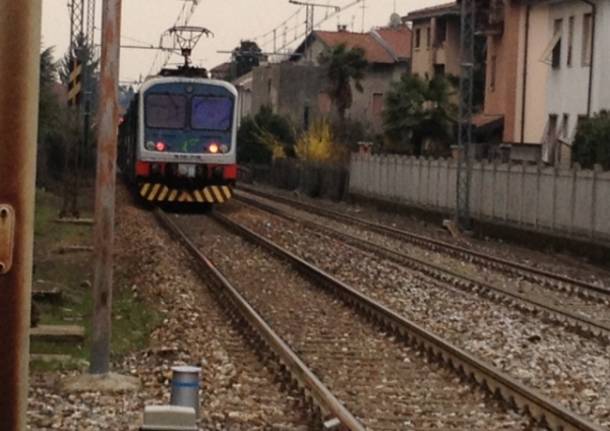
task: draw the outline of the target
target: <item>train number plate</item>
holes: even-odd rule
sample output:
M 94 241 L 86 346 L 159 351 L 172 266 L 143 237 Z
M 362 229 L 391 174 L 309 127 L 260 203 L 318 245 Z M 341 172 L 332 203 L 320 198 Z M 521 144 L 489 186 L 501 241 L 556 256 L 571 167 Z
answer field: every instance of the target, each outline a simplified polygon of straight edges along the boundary
M 178 173 L 180 177 L 195 178 L 196 176 L 196 165 L 188 164 L 179 164 L 178 167 Z

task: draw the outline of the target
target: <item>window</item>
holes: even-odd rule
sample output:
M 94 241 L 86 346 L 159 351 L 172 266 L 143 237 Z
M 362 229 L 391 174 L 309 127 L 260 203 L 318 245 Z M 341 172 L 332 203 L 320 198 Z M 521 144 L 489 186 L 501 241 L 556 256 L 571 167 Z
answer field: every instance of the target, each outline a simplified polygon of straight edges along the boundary
M 447 33 L 447 21 L 444 19 L 437 19 L 436 30 L 435 46 L 440 46 L 446 41 Z
M 490 89 L 492 92 L 495 91 L 496 87 L 496 83 L 497 63 L 497 58 L 495 55 L 491 57 L 490 70 Z
M 583 36 L 582 59 L 582 66 L 591 66 L 591 62 L 592 32 L 592 14 L 588 13 L 583 16 Z
M 332 102 L 330 96 L 325 92 L 320 92 L 318 95 L 318 108 L 321 114 L 328 114 L 331 112 L 332 108 Z
M 554 34 L 556 39 L 556 43 L 554 45 L 552 49 L 552 59 L 551 63 L 553 68 L 560 68 L 561 64 L 561 36 L 563 23 L 563 19 L 556 19 L 554 22 Z
M 568 67 L 572 67 L 572 55 L 574 40 L 574 18 L 575 17 L 571 16 L 568 22 Z
M 426 44 L 427 48 L 430 48 L 431 44 L 431 29 L 432 28 L 428 27 L 426 29 Z
M 226 131 L 231 128 L 233 117 L 233 102 L 230 98 L 224 97 L 194 96 L 192 102 L 192 110 L 191 121 L 193 129 L 219 131 Z
M 556 139 L 557 133 L 557 126 L 558 116 L 555 114 L 550 114 L 548 120 L 547 141 L 548 142 L 552 142 Z
M 445 76 L 445 65 L 443 64 L 435 64 L 434 67 L 434 75 L 435 77 L 440 76 Z
M 575 126 L 574 131 L 572 135 L 575 136 L 578 132 L 579 129 L 588 118 L 588 116 L 586 115 L 578 115 L 577 118 L 577 122 Z
M 561 137 L 565 139 L 564 140 L 568 138 L 569 122 L 569 114 L 563 114 L 561 128 Z
M 420 48 L 421 38 L 421 28 L 420 30 L 419 28 L 415 30 L 415 48 Z
M 380 118 L 383 110 L 384 104 L 384 97 L 383 93 L 375 93 L 373 94 L 372 105 L 372 111 L 373 115 L 376 119 Z
M 307 131 L 309 130 L 310 120 L 310 108 L 309 106 L 305 106 L 304 108 L 303 119 L 303 128 L 306 132 Z
M 557 126 L 558 116 L 555 114 L 550 114 L 548 118 L 546 131 L 542 149 L 542 160 L 548 163 L 553 163 L 555 160 L 555 149 L 557 142 Z
M 185 128 L 186 116 L 186 97 L 182 95 L 167 93 L 165 94 L 150 94 L 146 97 L 145 106 L 146 126 L 153 128 L 176 129 Z

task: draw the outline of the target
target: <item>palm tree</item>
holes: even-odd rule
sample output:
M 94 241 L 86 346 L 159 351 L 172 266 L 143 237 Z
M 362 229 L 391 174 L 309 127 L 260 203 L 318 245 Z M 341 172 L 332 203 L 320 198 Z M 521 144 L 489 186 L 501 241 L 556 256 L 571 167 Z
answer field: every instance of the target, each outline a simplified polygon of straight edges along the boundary
M 427 138 L 441 144 L 447 145 L 451 140 L 456 122 L 457 107 L 451 101 L 452 87 L 447 79 L 439 76 L 429 81 L 410 75 L 404 75 L 400 81 L 393 83 L 391 91 L 387 95 L 383 114 L 385 134 L 394 151 L 422 155 L 423 143 Z
M 351 106 L 353 101 L 353 97 L 351 85 L 353 83 L 356 90 L 362 93 L 363 89 L 361 82 L 368 64 L 365 58 L 365 51 L 359 47 L 348 49 L 345 44 L 340 44 L 320 54 L 318 60 L 321 65 L 327 67 L 327 74 L 329 85 L 328 93 L 337 111 L 340 121 L 344 122 L 346 116 L 346 112 Z

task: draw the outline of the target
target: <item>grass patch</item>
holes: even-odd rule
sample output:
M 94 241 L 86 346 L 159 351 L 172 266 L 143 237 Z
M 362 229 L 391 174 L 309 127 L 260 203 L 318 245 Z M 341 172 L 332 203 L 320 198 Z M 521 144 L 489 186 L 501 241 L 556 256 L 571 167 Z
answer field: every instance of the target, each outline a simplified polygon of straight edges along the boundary
M 55 304 L 36 302 L 41 317 L 40 324 L 51 325 L 79 325 L 85 327 L 85 341 L 83 345 L 72 345 L 63 343 L 33 342 L 30 349 L 33 354 L 69 355 L 72 361 L 32 361 L 31 368 L 37 371 L 51 371 L 82 368 L 84 361 L 89 359 L 91 339 L 91 324 L 93 307 L 91 283 L 93 279 L 93 262 L 91 253 L 75 253 L 59 254 L 54 251 L 61 245 L 91 245 L 93 231 L 91 226 L 63 224 L 54 223 L 62 203 L 60 198 L 50 193 L 38 191 L 36 200 L 35 237 L 35 262 L 34 281 L 39 280 L 61 286 L 62 290 L 62 300 Z M 111 349 L 114 360 L 131 351 L 142 349 L 147 346 L 150 333 L 161 321 L 161 315 L 152 304 L 135 297 L 129 288 L 129 280 L 122 280 L 115 276 L 113 296 L 113 309 Z

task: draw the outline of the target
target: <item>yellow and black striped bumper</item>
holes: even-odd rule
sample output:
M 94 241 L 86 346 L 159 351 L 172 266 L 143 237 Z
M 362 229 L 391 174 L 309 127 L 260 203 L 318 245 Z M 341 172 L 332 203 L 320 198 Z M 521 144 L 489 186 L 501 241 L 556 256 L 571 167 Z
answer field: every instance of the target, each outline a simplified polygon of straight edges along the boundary
M 157 202 L 161 203 L 165 202 L 172 203 L 176 202 L 181 203 L 198 203 L 221 204 L 231 199 L 233 195 L 232 189 L 228 186 L 210 186 L 200 189 L 191 190 L 175 189 L 161 184 L 149 183 L 140 184 L 139 192 L 141 197 L 150 202 Z

